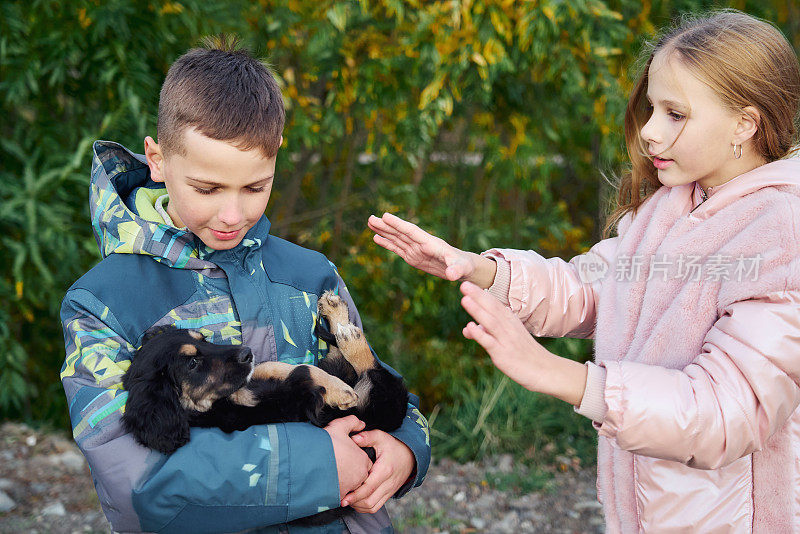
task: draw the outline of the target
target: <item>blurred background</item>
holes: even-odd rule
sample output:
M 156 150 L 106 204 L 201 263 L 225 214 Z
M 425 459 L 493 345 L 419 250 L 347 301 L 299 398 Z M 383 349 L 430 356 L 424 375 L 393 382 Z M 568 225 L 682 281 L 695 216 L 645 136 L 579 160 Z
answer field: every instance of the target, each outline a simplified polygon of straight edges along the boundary
M 208 34 L 237 33 L 250 50 L 270 63 L 286 98 L 287 120 L 274 191 L 267 211 L 276 234 L 326 254 L 338 267 L 361 311 L 366 333 L 380 357 L 403 373 L 430 420 L 435 457 L 465 461 L 507 453 L 537 472 L 560 458 L 592 465 L 596 432 L 566 404 L 527 392 L 495 371 L 483 350 L 460 335 L 468 316 L 460 308 L 457 286 L 417 272 L 373 244 L 365 220 L 386 210 L 410 219 L 458 247 L 477 252 L 494 246 L 529 249 L 568 260 L 600 239 L 614 178 L 625 170 L 622 122 L 626 95 L 637 72 L 637 57 L 643 43 L 679 13 L 731 6 L 775 22 L 797 48 L 800 44 L 800 7 L 795 0 L 706 1 L 702 0 L 469 0 L 457 1 L 387 0 L 335 1 L 262 0 L 102 1 L 0 1 L 0 380 L 0 419 L 66 431 L 70 425 L 58 375 L 65 355 L 58 310 L 67 287 L 100 259 L 87 216 L 91 143 L 98 138 L 118 141 L 141 154 L 145 135 L 154 136 L 159 88 L 171 62 Z M 589 340 L 542 340 L 553 352 L 584 361 L 592 356 Z M 536 484 L 536 477 L 527 477 L 509 484 Z

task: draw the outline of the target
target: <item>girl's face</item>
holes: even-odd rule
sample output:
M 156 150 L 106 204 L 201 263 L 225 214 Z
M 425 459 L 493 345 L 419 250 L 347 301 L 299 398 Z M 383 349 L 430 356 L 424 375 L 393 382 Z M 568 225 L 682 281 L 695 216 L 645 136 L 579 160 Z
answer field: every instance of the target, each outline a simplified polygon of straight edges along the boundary
M 652 115 L 639 132 L 656 168 L 659 182 L 670 187 L 698 181 L 704 188 L 722 184 L 741 173 L 739 162 L 733 157 L 733 143 L 741 114 L 732 112 L 724 106 L 713 90 L 683 66 L 678 54 L 668 50 L 656 52 L 649 69 L 647 98 L 652 108 Z

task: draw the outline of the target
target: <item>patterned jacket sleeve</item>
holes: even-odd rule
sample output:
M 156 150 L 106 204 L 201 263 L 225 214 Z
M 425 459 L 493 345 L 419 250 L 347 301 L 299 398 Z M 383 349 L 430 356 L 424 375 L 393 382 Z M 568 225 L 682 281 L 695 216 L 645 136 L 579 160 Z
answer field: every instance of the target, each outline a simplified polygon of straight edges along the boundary
M 301 423 L 253 426 L 246 431 L 228 434 L 216 429 L 193 429 L 189 443 L 171 455 L 163 455 L 138 445 L 120 424 L 126 397 L 121 381 L 135 348 L 118 319 L 89 291 L 78 288 L 69 290 L 62 305 L 61 317 L 65 336 L 66 358 L 61 375 L 67 398 L 74 437 L 88 461 L 102 506 L 115 531 L 192 532 L 234 531 L 281 523 L 315 513 L 322 508 L 339 506 L 338 480 L 331 442 L 325 430 Z
M 419 397 L 410 393 L 406 416 L 400 428 L 390 434 L 405 444 L 413 452 L 416 462 L 416 469 L 413 479 L 408 481 L 395 495 L 396 498 L 402 497 L 412 488 L 422 484 L 428 469 L 431 458 L 431 451 L 428 422 L 419 410 Z M 350 318 L 353 323 L 362 328 L 362 322 L 354 303 L 343 281 L 339 278 L 338 292 L 348 305 Z M 395 375 L 400 376 L 397 372 L 382 361 L 382 365 Z M 369 337 L 368 333 L 364 334 Z

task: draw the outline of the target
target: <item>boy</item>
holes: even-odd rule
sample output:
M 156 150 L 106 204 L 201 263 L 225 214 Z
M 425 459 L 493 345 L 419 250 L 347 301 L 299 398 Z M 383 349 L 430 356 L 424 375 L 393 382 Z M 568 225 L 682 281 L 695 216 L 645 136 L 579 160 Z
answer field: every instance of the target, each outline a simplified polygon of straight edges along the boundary
M 321 255 L 269 235 L 269 222 L 263 214 L 269 199 L 284 120 L 284 110 L 278 86 L 263 64 L 231 45 L 190 50 L 171 66 L 160 93 L 157 142 L 147 136 L 143 158 L 112 142 L 95 142 L 90 202 L 93 228 L 104 259 L 67 290 L 61 311 L 67 354 L 61 377 L 67 395 L 75 439 L 88 460 L 103 509 L 115 531 L 228 532 L 260 527 L 273 532 L 300 532 L 284 523 L 344 504 L 356 510 L 341 521 L 303 532 L 391 532 L 391 523 L 382 505 L 389 496 L 403 494 L 423 481 L 430 459 L 427 424 L 411 400 L 403 426 L 391 435 L 376 430 L 349 437 L 364 426 L 354 417 L 338 420 L 322 430 L 307 423 L 264 425 L 228 435 L 217 429 L 193 429 L 189 443 L 168 457 L 138 445 L 119 423 L 127 395 L 120 381 L 146 329 L 166 324 L 199 330 L 213 343 L 249 345 L 256 361 L 279 360 L 291 363 L 314 363 L 325 347 L 314 335 L 317 297 L 327 289 L 336 289 L 350 306 L 350 315 L 360 323 L 352 300 L 334 267 Z M 379 457 L 373 466 L 360 447 L 374 445 Z

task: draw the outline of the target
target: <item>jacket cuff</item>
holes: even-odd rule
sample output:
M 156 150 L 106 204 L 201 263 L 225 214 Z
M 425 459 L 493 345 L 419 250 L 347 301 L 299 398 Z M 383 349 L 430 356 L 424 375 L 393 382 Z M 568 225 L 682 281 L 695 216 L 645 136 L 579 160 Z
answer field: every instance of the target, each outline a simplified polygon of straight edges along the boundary
M 587 362 L 587 376 L 585 390 L 580 405 L 574 408 L 575 412 L 588 418 L 597 423 L 602 423 L 608 410 L 605 400 L 606 369 L 598 366 L 591 362 Z
M 332 442 L 329 435 L 325 430 L 306 423 L 285 423 L 289 456 L 287 469 L 289 496 L 288 521 L 314 514 L 340 506 L 340 494 L 338 474 Z
M 509 294 L 511 277 L 510 272 L 510 263 L 504 258 L 490 252 L 485 252 L 480 255 L 490 258 L 496 262 L 497 268 L 493 284 L 486 290 L 505 306 L 510 306 Z
M 388 433 L 406 445 L 411 451 L 415 459 L 415 469 L 412 473 L 412 476 L 392 497 L 399 498 L 406 494 L 409 490 L 422 484 L 430 464 L 431 458 L 431 452 L 428 426 L 424 417 L 415 406 L 409 405 L 407 414 L 400 428 Z

